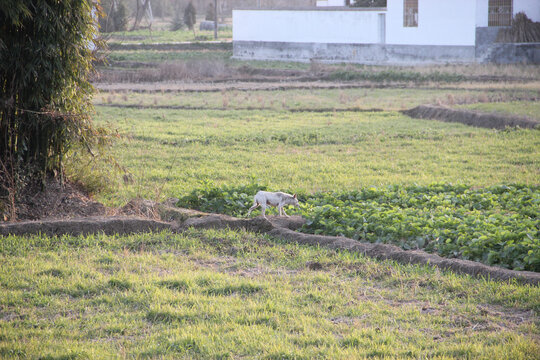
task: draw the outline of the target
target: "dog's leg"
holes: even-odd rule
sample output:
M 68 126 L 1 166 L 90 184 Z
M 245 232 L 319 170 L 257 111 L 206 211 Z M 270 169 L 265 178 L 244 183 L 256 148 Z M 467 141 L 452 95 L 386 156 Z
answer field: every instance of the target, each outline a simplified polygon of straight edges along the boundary
M 267 219 L 266 218 L 265 214 L 266 206 L 265 204 L 261 204 L 261 211 L 263 218 Z
M 282 206 L 282 210 L 283 214 L 287 217 L 291 217 L 290 216 L 286 214 L 284 209 Z
M 279 214 L 279 216 L 282 216 L 283 207 L 282 206 L 278 206 Z
M 260 203 L 256 202 L 254 204 L 249 210 L 247 214 L 248 217 L 252 211 L 253 210 L 259 206 L 259 204 Z

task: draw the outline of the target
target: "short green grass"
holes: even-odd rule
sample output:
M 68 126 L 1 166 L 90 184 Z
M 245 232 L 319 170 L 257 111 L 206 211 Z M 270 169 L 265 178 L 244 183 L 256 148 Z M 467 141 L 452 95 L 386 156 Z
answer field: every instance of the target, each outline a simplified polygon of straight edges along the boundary
M 226 61 L 231 57 L 232 53 L 231 51 L 223 50 L 192 50 L 194 51 L 176 50 L 161 51 L 155 50 L 139 50 L 135 51 L 117 50 L 111 52 L 107 57 L 109 61 L 152 62 L 180 61 L 199 60 L 219 60 Z
M 131 31 L 115 32 L 108 34 L 108 43 L 122 43 L 126 44 L 137 43 L 147 44 L 158 43 L 195 42 L 214 41 L 214 31 L 198 30 L 197 28 L 194 32 L 188 29 L 184 29 L 176 31 L 170 31 L 167 29 L 162 29 L 150 31 L 149 29 L 142 29 Z M 232 38 L 232 28 L 218 30 L 218 41 L 230 41 Z
M 270 190 L 293 189 L 309 193 L 318 191 L 349 190 L 371 185 L 406 184 L 428 184 L 434 182 L 463 183 L 473 186 L 483 186 L 508 183 L 538 184 L 540 168 L 540 130 L 511 130 L 501 131 L 471 127 L 460 124 L 413 119 L 392 111 L 359 113 L 353 112 L 296 113 L 277 111 L 199 111 L 152 109 L 129 109 L 97 107 L 99 124 L 117 128 L 122 136 L 112 149 L 113 156 L 134 176 L 133 184 L 120 184 L 114 192 L 99 195 L 99 199 L 111 204 L 120 205 L 137 196 L 153 199 L 157 197 L 180 196 L 210 180 L 216 185 L 247 184 L 255 180 L 268 185 Z
M 442 272 L 433 268 L 374 261 L 359 254 L 283 243 L 269 237 L 242 232 L 193 230 L 183 234 L 142 234 L 123 237 L 99 235 L 84 237 L 0 237 L 0 357 L 14 359 L 108 359 L 123 358 L 176 359 L 352 359 L 356 358 L 505 359 L 536 359 L 540 351 L 539 338 L 540 288 L 511 282 L 495 282 Z

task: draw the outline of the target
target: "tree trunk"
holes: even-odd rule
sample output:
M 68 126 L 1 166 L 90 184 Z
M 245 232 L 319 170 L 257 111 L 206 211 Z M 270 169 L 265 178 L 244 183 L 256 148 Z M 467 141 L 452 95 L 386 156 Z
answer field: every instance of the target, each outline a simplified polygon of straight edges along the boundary
M 218 38 L 217 32 L 218 30 L 218 13 L 217 0 L 214 0 L 214 35 L 214 39 L 217 40 Z

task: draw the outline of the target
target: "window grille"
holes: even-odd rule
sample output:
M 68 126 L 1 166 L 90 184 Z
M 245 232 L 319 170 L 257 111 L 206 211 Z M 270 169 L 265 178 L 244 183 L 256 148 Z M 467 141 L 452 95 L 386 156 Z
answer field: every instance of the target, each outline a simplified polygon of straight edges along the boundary
M 510 26 L 512 21 L 513 5 L 513 0 L 489 0 L 488 7 L 488 26 Z
M 404 0 L 404 19 L 403 26 L 406 27 L 418 27 L 418 0 Z

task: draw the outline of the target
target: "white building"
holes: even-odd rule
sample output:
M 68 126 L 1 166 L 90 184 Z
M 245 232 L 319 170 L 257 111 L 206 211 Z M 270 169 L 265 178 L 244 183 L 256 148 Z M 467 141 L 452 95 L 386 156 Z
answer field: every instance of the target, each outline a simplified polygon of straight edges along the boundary
M 308 61 L 313 60 L 341 62 L 378 63 L 454 62 L 482 62 L 486 61 L 509 62 L 540 62 L 540 43 L 518 44 L 493 44 L 500 27 L 510 25 L 512 17 L 519 12 L 524 12 L 532 21 L 540 21 L 540 0 L 387 0 L 387 8 L 351 8 L 343 6 L 345 0 L 324 0 L 317 3 L 322 6 L 306 9 L 245 9 L 233 10 L 233 33 L 234 57 L 243 59 L 288 60 Z

